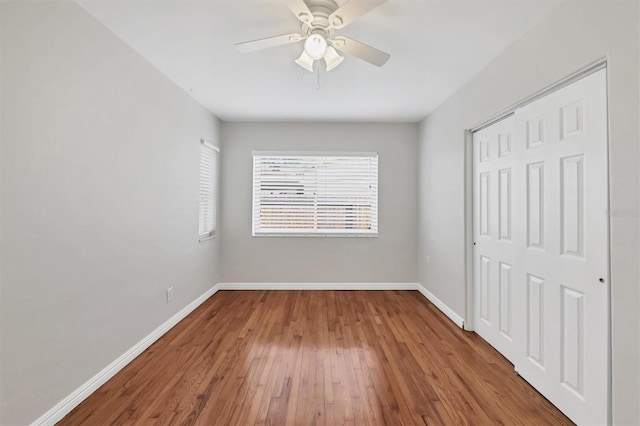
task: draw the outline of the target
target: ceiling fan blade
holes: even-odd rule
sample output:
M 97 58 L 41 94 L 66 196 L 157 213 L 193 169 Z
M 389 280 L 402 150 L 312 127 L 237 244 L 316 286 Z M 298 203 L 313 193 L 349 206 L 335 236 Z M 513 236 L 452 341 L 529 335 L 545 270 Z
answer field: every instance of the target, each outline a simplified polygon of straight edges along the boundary
M 294 14 L 300 21 L 309 25 L 313 23 L 314 18 L 312 13 L 306 4 L 303 0 L 284 0 L 290 9 Z
M 234 44 L 239 51 L 244 52 L 248 52 L 283 45 L 301 41 L 306 38 L 304 35 L 296 33 L 282 35 Z
M 351 23 L 358 18 L 372 10 L 387 2 L 389 0 L 349 0 L 348 2 L 333 12 L 329 17 L 329 25 L 334 28 L 339 29 L 343 28 Z
M 389 60 L 391 55 L 387 53 L 347 37 L 341 36 L 337 36 L 332 39 L 332 44 L 335 49 L 380 67 L 384 65 Z

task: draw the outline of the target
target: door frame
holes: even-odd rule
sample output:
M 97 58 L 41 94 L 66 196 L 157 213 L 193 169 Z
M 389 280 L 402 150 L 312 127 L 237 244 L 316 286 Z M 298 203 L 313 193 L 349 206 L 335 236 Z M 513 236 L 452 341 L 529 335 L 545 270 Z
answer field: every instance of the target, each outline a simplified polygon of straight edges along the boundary
M 473 179 L 474 175 L 473 158 L 473 134 L 514 114 L 517 109 L 603 69 L 607 69 L 608 64 L 607 58 L 603 57 L 575 72 L 512 105 L 472 126 L 467 127 L 464 131 L 464 198 L 465 220 L 464 226 L 465 248 L 464 258 L 465 264 L 465 307 L 463 328 L 467 331 L 474 331 L 475 303 L 474 272 L 473 217 Z M 611 424 L 612 420 L 612 322 L 611 271 L 612 267 L 611 258 L 611 226 L 609 218 L 607 225 L 608 261 L 607 277 L 609 294 L 609 315 L 607 327 L 609 331 L 608 352 L 609 365 L 607 366 L 608 372 L 608 382 L 607 386 L 609 419 L 607 423 Z M 607 207 L 609 210 L 611 204 L 610 159 L 610 126 L 607 126 L 607 173 L 608 177 L 607 186 Z M 607 121 L 610 122 L 610 113 L 608 91 L 607 86 Z

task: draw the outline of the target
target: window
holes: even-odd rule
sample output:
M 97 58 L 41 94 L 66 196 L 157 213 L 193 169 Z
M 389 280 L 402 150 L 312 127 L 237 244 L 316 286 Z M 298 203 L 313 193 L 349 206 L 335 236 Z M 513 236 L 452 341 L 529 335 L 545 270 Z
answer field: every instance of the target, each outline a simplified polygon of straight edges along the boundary
M 216 208 L 217 190 L 216 186 L 217 180 L 217 166 L 219 149 L 205 141 L 201 139 L 200 158 L 200 172 L 199 211 L 199 237 L 201 241 L 214 236 L 216 228 Z
M 356 235 L 368 236 L 377 235 L 378 229 L 377 217 L 378 189 L 378 157 L 376 153 L 304 154 L 274 152 L 268 153 L 256 153 L 253 158 L 253 235 Z

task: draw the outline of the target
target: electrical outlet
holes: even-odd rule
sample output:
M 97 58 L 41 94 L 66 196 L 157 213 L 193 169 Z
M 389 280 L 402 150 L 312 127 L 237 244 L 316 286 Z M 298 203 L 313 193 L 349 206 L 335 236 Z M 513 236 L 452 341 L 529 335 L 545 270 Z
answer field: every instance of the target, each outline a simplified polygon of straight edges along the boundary
M 172 301 L 173 299 L 174 293 L 174 289 L 173 287 L 169 287 L 167 290 L 167 303 Z

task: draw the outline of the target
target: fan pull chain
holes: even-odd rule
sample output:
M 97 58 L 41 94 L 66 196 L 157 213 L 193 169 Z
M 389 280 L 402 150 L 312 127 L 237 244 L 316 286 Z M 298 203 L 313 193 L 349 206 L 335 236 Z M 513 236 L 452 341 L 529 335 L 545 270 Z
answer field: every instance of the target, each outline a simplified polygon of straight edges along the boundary
M 317 73 L 317 83 L 316 90 L 319 91 L 321 87 L 320 80 L 320 70 L 321 70 L 320 66 L 318 66 Z

